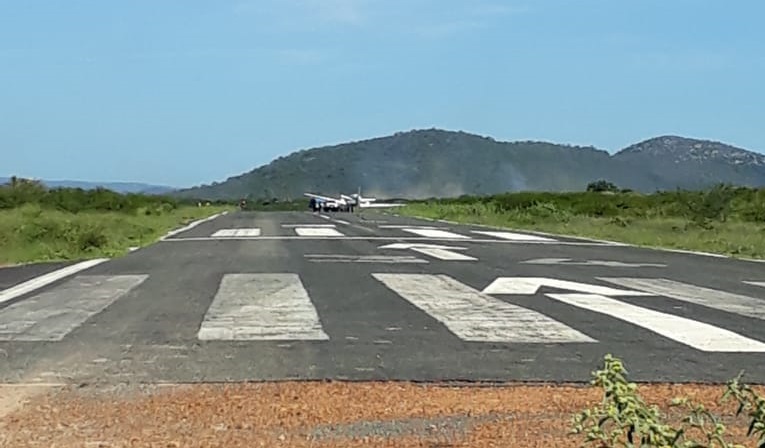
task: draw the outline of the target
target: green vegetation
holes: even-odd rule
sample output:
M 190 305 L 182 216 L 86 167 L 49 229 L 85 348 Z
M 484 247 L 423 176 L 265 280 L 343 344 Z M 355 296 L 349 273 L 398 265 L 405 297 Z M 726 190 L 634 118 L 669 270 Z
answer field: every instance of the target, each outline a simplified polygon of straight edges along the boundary
M 673 408 L 683 408 L 688 412 L 673 425 L 668 417 L 662 414 L 657 406 L 648 406 L 638 393 L 637 385 L 628 381 L 626 377 L 627 372 L 622 361 L 606 354 L 604 368 L 594 373 L 592 384 L 603 389 L 603 397 L 601 403 L 574 416 L 572 423 L 572 434 L 583 436 L 582 446 L 591 446 L 595 448 L 635 447 L 688 448 L 745 448 L 745 446 L 729 442 L 725 427 L 720 418 L 709 411 L 703 405 L 695 404 L 685 397 L 678 397 L 668 404 Z M 722 403 L 733 397 L 737 406 L 736 416 L 745 413 L 749 420 L 746 436 L 756 440 L 756 447 L 765 448 L 765 399 L 759 395 L 749 386 L 741 383 L 742 374 L 727 383 L 725 391 L 721 398 Z
M 578 236 L 624 242 L 643 246 L 673 248 L 712 252 L 742 257 L 765 258 L 765 189 L 758 189 L 720 185 L 703 191 L 683 191 L 663 192 L 647 195 L 630 192 L 615 192 L 611 186 L 606 185 L 605 191 L 592 191 L 573 193 L 514 193 L 480 197 L 465 196 L 454 199 L 416 201 L 396 211 L 401 214 L 454 221 Z
M 154 242 L 168 231 L 231 207 L 222 203 L 200 205 L 195 201 L 181 201 L 168 197 L 133 194 L 123 195 L 104 189 L 87 190 L 66 188 L 48 189 L 36 182 L 13 178 L 8 184 L 0 186 L 0 264 L 7 264 L 40 261 L 84 259 L 98 257 L 114 257 L 125 253 L 132 247 L 140 247 Z

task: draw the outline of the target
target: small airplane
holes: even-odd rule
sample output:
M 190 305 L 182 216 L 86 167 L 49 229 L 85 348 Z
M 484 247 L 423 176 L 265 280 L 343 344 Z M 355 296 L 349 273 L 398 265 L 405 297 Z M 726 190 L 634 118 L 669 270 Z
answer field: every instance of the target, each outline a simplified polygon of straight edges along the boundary
M 362 208 L 380 208 L 397 207 L 405 205 L 400 203 L 378 203 L 376 198 L 364 197 L 363 196 L 359 187 L 358 192 L 350 195 L 340 194 L 339 198 L 328 197 L 311 193 L 305 193 L 306 196 L 311 198 L 310 207 L 313 211 L 330 211 L 353 212 L 355 207 Z

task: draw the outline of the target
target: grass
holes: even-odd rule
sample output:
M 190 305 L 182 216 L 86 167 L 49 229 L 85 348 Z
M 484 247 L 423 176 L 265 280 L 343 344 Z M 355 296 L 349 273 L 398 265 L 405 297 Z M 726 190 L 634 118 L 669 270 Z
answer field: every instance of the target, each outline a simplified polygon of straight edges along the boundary
M 0 265 L 47 261 L 79 260 L 102 257 L 115 257 L 127 253 L 131 247 L 142 247 L 152 243 L 169 231 L 194 221 L 231 208 L 223 206 L 202 207 L 182 206 L 175 208 L 158 209 L 142 208 L 131 213 L 106 211 L 87 211 L 76 213 L 43 208 L 36 204 L 27 204 L 20 207 L 0 211 Z
M 502 211 L 486 203 L 451 203 L 430 202 L 411 204 L 397 209 L 397 213 L 404 215 L 449 220 L 457 222 L 487 225 L 520 230 L 530 230 L 615 241 L 649 247 L 670 248 L 708 252 L 746 258 L 765 258 L 765 222 L 756 222 L 732 220 L 701 223 L 681 217 L 653 217 L 617 216 L 603 217 L 572 213 L 564 209 L 540 204 L 529 207 Z

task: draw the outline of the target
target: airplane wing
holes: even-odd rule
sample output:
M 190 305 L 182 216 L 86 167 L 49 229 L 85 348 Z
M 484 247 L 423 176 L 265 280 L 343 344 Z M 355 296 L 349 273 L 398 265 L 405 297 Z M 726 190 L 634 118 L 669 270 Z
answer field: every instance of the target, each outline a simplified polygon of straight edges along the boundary
M 332 202 L 343 202 L 343 200 L 338 198 L 334 198 L 325 196 L 318 195 L 310 193 L 304 193 L 305 196 L 317 199 L 321 201 Z

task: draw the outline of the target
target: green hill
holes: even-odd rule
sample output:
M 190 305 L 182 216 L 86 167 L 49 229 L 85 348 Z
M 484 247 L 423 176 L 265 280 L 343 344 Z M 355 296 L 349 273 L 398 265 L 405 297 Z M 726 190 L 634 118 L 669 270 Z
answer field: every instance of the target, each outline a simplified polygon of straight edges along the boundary
M 604 179 L 623 187 L 646 192 L 679 188 L 698 188 L 717 183 L 757 186 L 765 186 L 765 156 L 721 143 L 667 136 L 641 142 L 612 155 L 600 149 L 531 141 L 505 142 L 467 133 L 432 129 L 397 133 L 389 136 L 331 146 L 298 151 L 241 175 L 223 181 L 176 192 L 179 196 L 212 199 L 237 198 L 241 197 L 293 199 L 308 191 L 331 195 L 353 192 L 362 187 L 365 195 L 392 198 L 417 198 L 459 196 L 463 194 L 478 195 L 525 190 L 548 191 L 581 191 L 593 180 Z

